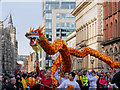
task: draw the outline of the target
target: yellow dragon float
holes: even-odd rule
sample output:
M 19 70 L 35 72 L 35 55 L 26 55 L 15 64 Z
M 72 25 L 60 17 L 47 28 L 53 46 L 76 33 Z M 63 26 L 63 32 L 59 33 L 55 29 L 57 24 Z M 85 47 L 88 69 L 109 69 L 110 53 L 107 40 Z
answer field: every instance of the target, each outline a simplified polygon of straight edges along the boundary
M 62 63 L 62 75 L 63 75 L 65 71 L 70 72 L 71 70 L 71 62 L 70 55 L 73 55 L 77 57 L 81 57 L 83 58 L 89 54 L 92 56 L 93 56 L 106 63 L 111 67 L 114 68 L 120 68 L 120 62 L 114 62 L 114 60 L 108 56 L 93 49 L 88 47 L 86 48 L 82 51 L 80 51 L 76 49 L 69 47 L 68 48 L 64 41 L 60 39 L 54 39 L 56 40 L 52 43 L 50 43 L 42 32 L 43 28 L 44 30 L 44 25 L 43 27 L 39 27 L 39 28 L 35 30 L 33 29 L 31 30 L 30 28 L 30 32 L 26 33 L 25 35 L 29 40 L 30 38 L 30 44 L 31 46 L 35 46 L 39 44 L 47 54 L 52 55 L 57 54 L 55 53 L 59 52 L 59 55 L 53 63 L 53 64 L 50 69 L 52 70 L 52 72 L 51 77 L 53 81 L 53 85 L 57 86 L 58 84 L 57 80 L 55 79 L 54 75 L 57 70 L 59 66 L 59 63 Z M 40 71 L 38 66 L 37 64 L 37 69 L 36 69 L 38 73 Z

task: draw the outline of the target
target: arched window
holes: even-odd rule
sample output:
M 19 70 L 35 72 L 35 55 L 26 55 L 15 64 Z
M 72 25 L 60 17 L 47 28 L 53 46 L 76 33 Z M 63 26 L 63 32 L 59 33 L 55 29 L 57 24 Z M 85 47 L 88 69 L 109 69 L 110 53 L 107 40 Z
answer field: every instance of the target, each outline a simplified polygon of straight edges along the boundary
M 110 48 L 110 57 L 113 58 L 113 50 L 114 49 Z
M 108 39 L 108 24 L 106 24 L 106 39 Z
M 118 51 L 116 46 L 114 49 L 114 54 L 117 54 Z
M 116 37 L 118 35 L 117 26 L 117 20 L 115 20 L 116 30 Z
M 113 50 L 114 49 L 110 48 L 110 54 L 113 54 Z
M 117 11 L 117 0 L 115 0 L 115 11 Z
M 108 55 L 109 55 L 108 50 L 109 49 L 106 49 L 105 54 Z
M 113 28 L 112 30 L 113 24 L 111 21 L 111 32 L 110 30 L 111 35 L 110 38 L 112 38 L 114 34 L 112 34 L 113 32 Z

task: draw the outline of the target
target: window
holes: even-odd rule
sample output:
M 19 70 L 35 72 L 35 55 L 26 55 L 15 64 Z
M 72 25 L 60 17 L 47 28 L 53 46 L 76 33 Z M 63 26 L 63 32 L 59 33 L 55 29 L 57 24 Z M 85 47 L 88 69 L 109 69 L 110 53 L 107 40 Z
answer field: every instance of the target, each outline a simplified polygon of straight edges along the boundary
M 56 16 L 57 19 L 63 19 L 61 20 L 68 19 L 75 19 L 75 18 L 72 14 L 68 13 L 57 13 Z
M 95 34 L 94 29 L 94 24 L 92 24 L 92 32 L 91 30 L 92 33 L 92 37 L 95 36 L 94 32 Z
M 45 60 L 45 66 L 48 67 L 49 65 L 49 64 L 48 60 Z
M 61 23 L 61 27 L 63 27 L 64 29 L 65 23 Z
M 50 22 L 46 22 L 45 26 L 46 24 L 46 28 L 47 28 L 51 29 L 52 27 L 52 23 Z
M 59 2 L 54 3 L 56 2 L 53 3 L 55 4 L 51 4 L 51 9 L 59 9 Z
M 51 29 L 45 29 L 46 33 L 47 32 L 51 31 Z
M 50 13 L 46 13 L 46 19 L 52 19 L 52 14 Z
M 76 7 L 76 3 L 74 2 L 62 2 L 61 8 L 64 9 L 74 9 Z
M 65 37 L 66 35 L 67 34 L 62 34 L 62 37 Z
M 66 27 L 69 28 L 70 24 L 71 23 L 66 23 Z
M 59 34 L 56 34 L 57 37 L 59 37 Z
M 71 23 L 71 28 L 75 28 L 76 27 L 76 23 Z
M 117 24 L 117 20 L 115 20 L 116 30 L 116 35 L 117 37 L 118 33 L 117 26 L 118 28 Z
M 40 58 L 42 58 L 42 51 L 40 51 Z
M 60 23 L 56 23 L 56 28 L 59 29 L 60 27 Z
M 58 12 L 56 15 L 56 19 L 60 19 L 60 14 Z
M 108 33 L 105 33 L 106 37 L 105 41 L 107 38 L 108 40 Z M 108 29 L 108 23 L 106 26 L 106 30 L 109 30 Z M 107 32 L 108 31 L 106 31 L 106 32 Z
M 111 28 L 110 26 L 111 30 L 111 32 L 110 30 L 111 36 L 108 38 L 115 37 L 113 35 L 115 34 L 111 34 L 113 33 L 113 28 L 112 30 L 113 23 L 111 21 Z
M 117 11 L 117 2 L 118 4 L 117 0 L 115 0 L 114 4 L 115 2 L 115 11 Z
M 69 6 L 69 2 L 62 2 L 61 8 L 64 9 L 70 9 Z
M 51 10 L 51 4 L 46 4 L 46 10 Z
M 42 61 L 40 61 L 40 65 L 38 66 L 42 67 Z
M 52 65 L 52 60 L 49 60 L 49 67 L 53 66 Z
M 74 2 L 73 1 L 70 5 L 70 9 L 74 9 L 76 7 L 76 3 Z
M 58 32 L 59 32 L 59 29 L 55 30 Z

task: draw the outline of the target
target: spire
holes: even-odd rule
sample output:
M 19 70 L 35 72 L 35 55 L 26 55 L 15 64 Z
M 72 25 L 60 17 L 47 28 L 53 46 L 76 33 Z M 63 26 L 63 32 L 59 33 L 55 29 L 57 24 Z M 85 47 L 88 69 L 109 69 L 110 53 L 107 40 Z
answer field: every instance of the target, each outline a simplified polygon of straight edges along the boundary
M 11 13 L 10 14 L 10 15 L 8 23 L 9 25 L 13 25 Z

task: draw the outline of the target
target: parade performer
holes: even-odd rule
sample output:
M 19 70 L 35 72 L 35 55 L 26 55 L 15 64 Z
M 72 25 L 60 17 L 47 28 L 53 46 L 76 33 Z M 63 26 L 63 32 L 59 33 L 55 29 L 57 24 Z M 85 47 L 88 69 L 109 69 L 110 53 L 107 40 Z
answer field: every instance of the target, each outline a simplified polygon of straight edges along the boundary
M 41 76 L 41 85 L 40 83 L 41 86 L 39 87 L 45 90 L 51 90 L 52 88 L 52 80 L 50 74 L 51 76 L 51 70 L 48 69 L 46 72 L 46 75 L 42 75 L 40 71 L 38 71 L 37 70 L 39 70 L 38 67 L 39 69 L 38 64 L 39 62 L 38 61 L 36 62 L 37 66 L 36 69 L 38 75 L 39 75 L 40 78 Z M 38 72 L 39 72 L 39 73 L 38 74 Z
M 24 73 L 21 78 L 23 80 L 21 82 L 23 86 L 23 89 L 26 90 L 27 88 L 27 84 L 25 80 L 27 77 L 26 73 L 25 75 Z
M 30 28 L 30 32 L 26 33 L 25 37 L 26 36 L 29 40 L 30 38 L 30 45 L 33 46 L 37 46 L 39 44 L 47 54 L 52 55 L 57 54 L 55 53 L 59 52 L 59 54 L 55 61 L 54 60 L 53 64 L 50 69 L 52 70 L 51 77 L 53 81 L 53 85 L 58 86 L 58 83 L 54 76 L 55 73 L 60 65 L 61 63 L 62 65 L 62 72 L 61 76 L 65 77 L 64 76 L 64 73 L 65 71 L 70 72 L 71 70 L 71 62 L 70 55 L 73 55 L 77 57 L 81 57 L 83 58 L 89 54 L 91 55 L 89 56 L 93 56 L 106 63 L 112 68 L 120 68 L 120 62 L 114 62 L 114 60 L 108 56 L 95 50 L 91 48 L 87 47 L 82 51 L 80 51 L 76 49 L 69 47 L 68 48 L 65 42 L 62 41 L 64 40 L 58 39 L 54 39 L 56 40 L 52 43 L 49 42 L 43 33 L 44 25 L 43 27 L 39 27 L 37 30 L 31 29 Z M 39 71 L 38 69 L 37 71 Z
M 60 74 L 59 76 L 58 71 L 56 71 L 54 77 L 55 75 L 55 77 L 59 84 L 61 84 L 64 80 L 68 80 L 69 76 L 69 73 L 67 72 L 65 72 L 64 77 L 63 79 L 62 77 L 60 82 Z
M 74 89 L 79 90 L 81 90 L 78 83 L 75 81 L 74 82 L 75 75 L 76 74 L 72 72 L 70 73 L 69 74 L 69 79 L 62 82 L 62 85 L 61 83 L 59 87 L 56 88 L 65 89 L 66 88 L 68 90 L 76 90 Z

